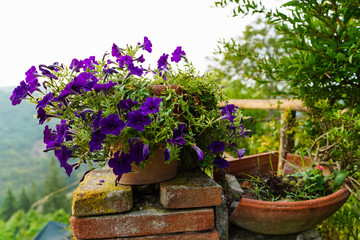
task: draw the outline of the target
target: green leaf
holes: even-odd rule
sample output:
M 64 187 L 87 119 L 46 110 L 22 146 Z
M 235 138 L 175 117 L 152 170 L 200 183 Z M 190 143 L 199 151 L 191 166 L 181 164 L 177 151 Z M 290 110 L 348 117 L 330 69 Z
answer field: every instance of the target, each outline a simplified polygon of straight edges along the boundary
M 334 179 L 335 184 L 340 185 L 342 184 L 344 180 L 348 175 L 348 171 L 343 170 L 341 171 L 335 172 L 333 173 L 337 176 Z

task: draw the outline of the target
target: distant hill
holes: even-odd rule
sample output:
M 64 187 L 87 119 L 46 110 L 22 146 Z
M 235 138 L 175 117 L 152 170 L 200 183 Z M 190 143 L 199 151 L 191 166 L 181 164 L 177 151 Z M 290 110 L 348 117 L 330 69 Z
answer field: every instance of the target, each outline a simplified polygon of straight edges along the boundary
M 13 87 L 0 87 L 0 174 L 0 203 L 7 190 L 11 186 L 15 194 L 19 192 L 23 186 L 30 189 L 31 182 L 35 181 L 36 185 L 40 188 L 43 181 L 53 153 L 42 153 L 44 147 L 42 143 L 44 126 L 38 124 L 34 116 L 36 113 L 34 105 L 24 102 L 19 105 L 13 106 L 9 100 Z M 63 175 L 65 170 L 59 168 Z M 73 177 L 69 182 L 74 181 Z

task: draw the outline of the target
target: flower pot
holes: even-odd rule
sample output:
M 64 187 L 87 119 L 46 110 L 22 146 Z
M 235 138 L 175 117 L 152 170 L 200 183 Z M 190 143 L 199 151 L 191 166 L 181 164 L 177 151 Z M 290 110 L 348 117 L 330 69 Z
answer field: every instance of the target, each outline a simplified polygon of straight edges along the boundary
M 278 201 L 278 202 L 263 201 L 250 199 L 243 197 L 231 215 L 230 222 L 239 227 L 255 232 L 265 234 L 276 235 L 289 234 L 302 231 L 311 228 L 320 223 L 339 209 L 347 200 L 350 195 L 349 191 L 344 186 L 336 192 L 330 195 L 316 199 L 310 200 L 291 202 Z M 229 160 L 229 168 L 225 169 L 227 173 L 237 176 L 247 174 L 253 175 L 270 171 L 272 167 L 275 172 L 277 168 L 276 152 L 271 152 L 244 157 L 240 160 L 236 159 Z M 303 166 L 299 155 L 288 154 L 287 161 L 285 165 L 290 163 L 299 166 Z M 290 173 L 296 170 L 288 167 L 287 172 Z M 305 162 L 309 161 L 306 157 Z
M 158 148 L 153 151 L 152 157 L 148 161 L 150 162 L 145 165 L 144 169 L 140 167 L 133 163 L 132 168 L 133 172 L 123 174 L 119 182 L 120 184 L 127 185 L 137 185 L 150 184 L 162 182 L 171 179 L 175 177 L 177 173 L 178 161 L 174 160 L 169 163 L 164 162 L 163 152 L 164 148 Z
M 276 235 L 289 234 L 302 231 L 311 228 L 320 223 L 339 209 L 347 200 L 350 194 L 344 186 L 333 194 L 318 199 L 293 202 L 276 202 L 262 201 L 243 198 L 233 212 L 230 218 L 231 223 L 248 230 L 258 233 Z

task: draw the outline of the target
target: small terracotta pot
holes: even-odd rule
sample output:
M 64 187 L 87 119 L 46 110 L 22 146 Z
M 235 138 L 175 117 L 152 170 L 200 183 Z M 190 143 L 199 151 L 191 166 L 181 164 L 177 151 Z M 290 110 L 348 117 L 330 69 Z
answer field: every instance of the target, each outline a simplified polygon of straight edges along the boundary
M 177 173 L 178 161 L 174 160 L 168 164 L 164 162 L 163 152 L 164 148 L 158 148 L 152 151 L 153 155 L 149 160 L 150 162 L 146 164 L 144 170 L 140 167 L 133 163 L 132 166 L 132 170 L 135 172 L 131 172 L 123 174 L 119 182 L 120 184 L 125 185 L 140 185 L 157 183 L 165 181 L 171 179 L 175 177 Z
M 328 196 L 312 200 L 293 202 L 274 202 L 254 200 L 245 198 L 242 198 L 230 217 L 230 221 L 234 224 L 245 229 L 255 232 L 264 234 L 277 235 L 288 234 L 302 231 L 311 228 L 320 223 L 339 209 L 347 200 L 350 194 L 344 186 L 340 190 Z

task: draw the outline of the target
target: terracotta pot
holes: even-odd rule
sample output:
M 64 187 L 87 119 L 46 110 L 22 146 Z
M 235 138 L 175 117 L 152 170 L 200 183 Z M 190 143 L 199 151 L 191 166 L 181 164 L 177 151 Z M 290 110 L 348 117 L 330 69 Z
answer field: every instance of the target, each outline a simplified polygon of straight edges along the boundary
M 230 217 L 230 221 L 235 225 L 251 231 L 264 234 L 276 235 L 289 234 L 305 230 L 315 226 L 338 210 L 347 200 L 350 194 L 344 186 L 340 190 L 328 196 L 312 200 L 292 202 L 276 202 L 264 201 L 242 198 Z M 225 169 L 227 173 L 237 176 L 245 174 L 255 175 L 259 173 L 268 172 L 272 167 L 275 172 L 277 169 L 277 152 L 271 152 L 244 157 L 241 159 L 233 159 L 229 161 L 229 168 Z M 288 154 L 287 161 L 298 166 L 302 166 L 302 162 L 299 155 Z M 288 164 L 286 172 L 291 173 L 296 169 L 289 166 Z M 309 163 L 309 159 L 305 157 L 305 162 Z
M 135 164 L 132 164 L 132 170 L 135 172 L 131 172 L 123 174 L 119 182 L 120 184 L 127 185 L 140 185 L 157 183 L 165 181 L 171 179 L 175 177 L 177 173 L 178 161 L 174 160 L 168 164 L 164 162 L 163 152 L 164 148 L 159 148 L 152 151 L 154 155 L 147 161 L 151 161 L 149 163 L 145 164 L 145 168 L 143 169 Z
M 230 221 L 234 224 L 245 229 L 258 233 L 275 235 L 288 234 L 302 231 L 311 228 L 320 223 L 339 209 L 347 200 L 350 194 L 344 186 L 340 190 L 328 196 L 312 200 L 293 202 L 274 202 L 254 200 L 245 198 L 242 198 L 230 217 Z

